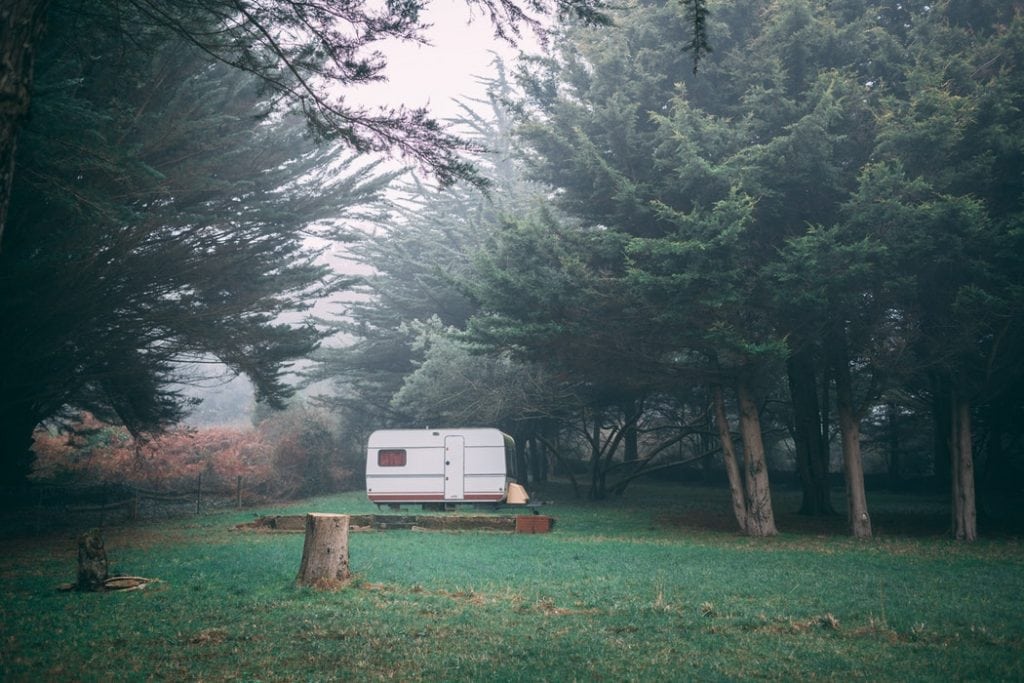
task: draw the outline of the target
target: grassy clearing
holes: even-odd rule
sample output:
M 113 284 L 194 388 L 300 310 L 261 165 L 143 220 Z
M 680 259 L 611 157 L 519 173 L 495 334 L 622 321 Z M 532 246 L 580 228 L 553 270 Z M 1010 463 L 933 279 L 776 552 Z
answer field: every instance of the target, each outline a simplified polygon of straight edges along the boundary
M 53 587 L 72 578 L 75 564 L 73 534 L 10 543 L 0 559 L 0 680 L 446 680 L 627 681 L 762 679 L 981 680 L 1024 678 L 1024 550 L 1014 536 L 962 546 L 929 533 L 933 524 L 941 534 L 942 508 L 924 499 L 875 499 L 876 516 L 885 520 L 888 508 L 904 512 L 892 518 L 917 529 L 915 537 L 892 532 L 866 544 L 826 533 L 841 522 L 810 523 L 795 517 L 780 516 L 780 528 L 796 530 L 768 540 L 751 540 L 727 531 L 728 504 L 723 491 L 669 486 L 634 489 L 623 502 L 590 505 L 561 499 L 551 511 L 558 521 L 553 534 L 528 536 L 484 532 L 428 533 L 393 531 L 352 535 L 351 560 L 358 577 L 351 589 L 330 594 L 294 588 L 303 536 L 238 532 L 230 527 L 256 513 L 373 511 L 361 494 L 349 494 L 283 507 L 105 531 L 113 570 L 163 579 L 146 591 L 104 595 L 56 593 Z M 783 495 L 776 508 L 791 507 Z

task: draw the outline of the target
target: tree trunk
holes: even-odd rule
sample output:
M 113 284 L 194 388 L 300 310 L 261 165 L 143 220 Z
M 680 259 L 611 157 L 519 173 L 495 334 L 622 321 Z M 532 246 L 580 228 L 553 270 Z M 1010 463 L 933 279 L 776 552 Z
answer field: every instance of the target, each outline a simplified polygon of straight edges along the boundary
M 625 426 L 625 434 L 623 439 L 624 447 L 623 461 L 628 463 L 639 460 L 639 434 L 637 425 L 643 409 L 639 401 L 634 400 L 626 402 L 623 406 Z
M 600 411 L 595 410 L 593 419 L 592 432 L 589 436 L 591 449 L 590 464 L 591 485 L 589 495 L 590 499 L 595 500 L 600 500 L 604 498 L 605 494 L 601 485 L 601 467 L 602 463 L 601 434 L 601 427 L 603 420 L 603 416 Z
M 700 479 L 704 482 L 711 481 L 715 466 L 714 460 L 710 455 L 714 452 L 716 440 L 721 443 L 721 435 L 717 429 L 717 409 L 714 404 L 714 388 L 708 388 L 712 402 L 711 410 L 704 410 L 703 421 L 703 427 L 696 436 L 699 446 L 699 451 L 710 456 L 701 458 L 700 463 Z M 681 460 L 684 455 L 683 441 L 681 438 L 677 445 L 677 457 Z M 681 413 L 679 419 L 681 425 L 685 424 L 686 414 L 684 409 Z
M 516 474 L 520 484 L 525 485 L 529 483 L 530 479 L 530 466 L 528 454 L 526 450 L 526 441 L 521 435 L 517 434 L 515 439 Z
M 803 348 L 794 352 L 787 362 L 787 370 L 794 421 L 794 436 L 798 467 L 803 495 L 799 513 L 804 515 L 821 516 L 836 514 L 831 502 L 828 466 L 828 448 L 821 431 L 822 418 L 819 406 L 814 357 L 810 350 Z
M 350 516 L 344 515 L 310 513 L 306 515 L 305 538 L 301 563 L 297 578 L 298 584 L 319 589 L 337 589 L 346 584 L 350 578 L 348 540 Z
M 953 497 L 952 503 L 954 524 L 954 535 L 957 540 L 973 541 L 977 540 L 977 520 L 972 441 L 971 408 L 969 400 L 959 397 L 952 402 L 954 408 L 951 417 L 952 426 L 950 440 L 952 493 Z
M 530 435 L 526 441 L 526 446 L 529 458 L 532 477 L 533 482 L 540 482 L 546 480 L 545 461 L 543 453 L 535 435 Z
M 573 471 L 573 467 L 571 463 L 565 461 L 561 454 L 561 449 L 558 439 L 558 435 L 556 431 L 554 435 L 555 440 L 553 444 L 545 435 L 540 437 L 546 448 L 550 456 L 554 459 L 556 465 L 552 467 L 552 471 L 556 474 L 560 473 L 569 478 L 574 493 L 574 497 L 578 499 L 581 495 L 580 485 Z
M 858 420 L 851 406 L 844 406 L 840 398 L 839 417 L 842 445 L 847 497 L 847 511 L 851 534 L 857 538 L 872 538 L 872 528 L 867 506 L 860 443 L 860 436 Z
M 747 532 L 747 516 L 743 482 L 735 452 L 726 413 L 723 394 L 721 386 L 716 384 L 712 388 L 713 403 L 715 416 L 715 421 L 721 443 L 723 458 L 728 479 L 734 514 L 741 530 L 745 533 Z
M 103 540 L 101 533 L 98 529 L 93 529 L 81 535 L 78 541 L 78 567 L 76 588 L 81 591 L 102 591 L 105 587 L 105 582 L 108 577 L 108 563 Z
M 766 458 L 763 443 L 758 408 L 745 381 L 741 379 L 737 385 L 740 413 L 740 430 L 744 448 L 744 469 L 746 489 L 747 533 L 752 536 L 769 536 L 777 534 L 772 507 Z
M 4 0 L 0 5 L 0 248 L 2 248 L 3 229 L 6 222 L 14 171 L 17 135 L 19 127 L 29 108 L 32 84 L 34 49 L 44 29 L 49 0 Z
M 872 538 L 871 522 L 867 507 L 860 440 L 859 418 L 853 402 L 852 381 L 846 344 L 845 330 L 838 329 L 830 340 L 832 355 L 838 417 L 841 437 L 847 500 L 847 512 L 851 534 L 857 538 Z

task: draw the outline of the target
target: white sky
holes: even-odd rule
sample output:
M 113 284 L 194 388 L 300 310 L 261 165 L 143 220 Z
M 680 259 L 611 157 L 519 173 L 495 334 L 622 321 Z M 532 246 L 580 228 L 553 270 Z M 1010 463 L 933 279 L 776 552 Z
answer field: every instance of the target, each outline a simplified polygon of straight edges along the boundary
M 432 0 L 422 15 L 424 22 L 432 26 L 426 33 L 431 45 L 407 43 L 387 45 L 382 51 L 387 55 L 388 63 L 385 72 L 389 81 L 361 88 L 358 93 L 347 93 L 348 97 L 365 104 L 405 105 L 411 107 L 427 106 L 434 118 L 443 119 L 458 113 L 452 98 L 481 97 L 485 91 L 476 81 L 476 77 L 493 75 L 493 51 L 511 65 L 518 53 L 517 49 L 494 37 L 489 19 L 477 11 L 474 15 L 464 0 Z M 528 51 L 536 42 L 525 28 L 521 43 Z

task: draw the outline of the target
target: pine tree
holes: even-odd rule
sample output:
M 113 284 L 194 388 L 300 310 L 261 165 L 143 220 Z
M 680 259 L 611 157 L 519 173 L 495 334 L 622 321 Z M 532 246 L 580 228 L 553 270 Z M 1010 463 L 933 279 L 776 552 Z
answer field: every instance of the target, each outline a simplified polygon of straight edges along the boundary
M 28 472 L 32 431 L 40 421 L 60 417 L 68 408 L 82 408 L 121 422 L 137 434 L 158 429 L 180 418 L 187 404 L 180 392 L 180 362 L 218 359 L 234 371 L 250 376 L 261 399 L 277 405 L 292 391 L 283 378 L 289 362 L 315 349 L 322 333 L 302 318 L 301 310 L 342 285 L 318 260 L 319 249 L 308 245 L 311 230 L 329 238 L 342 236 L 348 208 L 372 200 L 382 187 L 369 168 L 356 166 L 331 147 L 314 148 L 296 118 L 266 117 L 268 104 L 251 78 L 183 49 L 179 41 L 166 42 L 156 54 L 122 45 L 119 33 L 100 30 L 80 33 L 68 25 L 69 35 L 52 34 L 37 63 L 37 95 L 32 122 L 22 137 L 4 251 L 0 256 L 0 344 L 6 367 L 0 375 L 0 438 L 3 442 L 3 483 L 16 485 Z M 124 64 L 111 63 L 117 53 Z

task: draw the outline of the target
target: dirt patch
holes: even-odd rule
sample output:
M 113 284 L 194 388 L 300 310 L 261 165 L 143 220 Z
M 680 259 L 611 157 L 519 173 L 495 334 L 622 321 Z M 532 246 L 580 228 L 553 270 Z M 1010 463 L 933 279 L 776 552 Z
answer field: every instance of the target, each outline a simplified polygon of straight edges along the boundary
M 601 609 L 593 608 L 559 606 L 552 597 L 542 597 L 533 602 L 528 602 L 523 596 L 516 594 L 487 594 L 472 590 L 464 590 L 450 591 L 442 589 L 436 590 L 428 590 L 419 584 L 408 588 L 379 583 L 365 583 L 355 582 L 353 587 L 363 590 L 394 595 L 409 595 L 447 598 L 458 604 L 480 607 L 488 605 L 507 605 L 517 613 L 540 613 L 546 616 L 581 615 L 593 615 L 602 613 Z
M 188 644 L 195 645 L 218 644 L 227 640 L 230 634 L 227 629 L 219 628 L 209 628 L 198 632 L 188 639 Z

